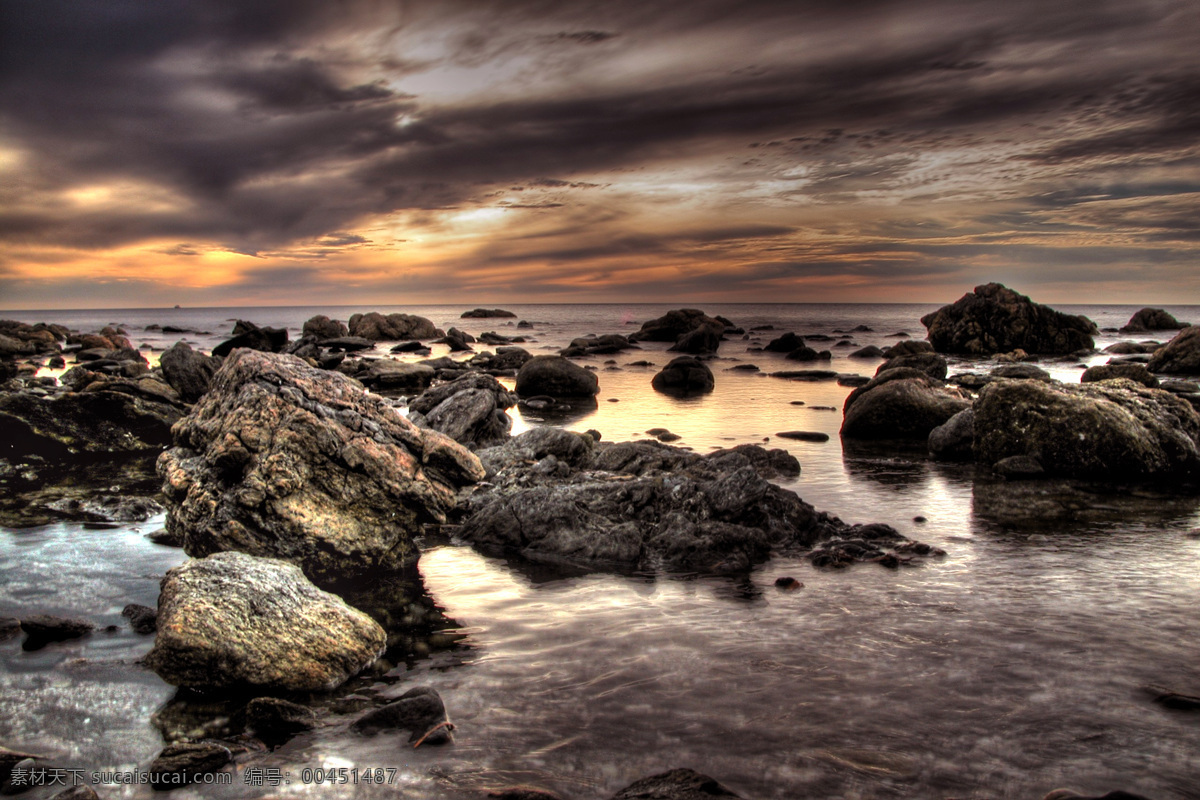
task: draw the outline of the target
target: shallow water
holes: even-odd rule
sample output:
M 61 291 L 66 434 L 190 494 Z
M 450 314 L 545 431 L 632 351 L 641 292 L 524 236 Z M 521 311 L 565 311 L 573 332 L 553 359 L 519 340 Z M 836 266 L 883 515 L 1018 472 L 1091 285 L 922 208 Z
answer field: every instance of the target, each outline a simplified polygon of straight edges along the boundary
M 683 576 L 567 575 L 484 556 L 452 543 L 429 544 L 420 561 L 427 588 L 464 635 L 458 646 L 399 668 L 384 692 L 397 695 L 416 684 L 439 689 L 458 728 L 454 745 L 411 750 L 399 736 L 360 737 L 347 732 L 350 715 L 290 742 L 267 761 L 292 773 L 292 785 L 189 789 L 174 796 L 238 797 L 258 794 L 457 798 L 520 782 L 578 799 L 605 798 L 639 777 L 683 765 L 711 774 L 746 798 L 1035 798 L 1063 784 L 1099 794 L 1120 788 L 1157 798 L 1200 798 L 1200 719 L 1156 706 L 1139 688 L 1148 682 L 1200 694 L 1195 634 L 1200 624 L 1200 540 L 1187 534 L 1200 524 L 1200 498 L 1073 486 L 999 484 L 967 467 L 933 464 L 918 453 L 838 443 L 844 387 L 722 372 L 735 361 L 716 361 L 717 391 L 705 398 L 675 401 L 648 391 L 651 368 L 605 371 L 603 361 L 670 360 L 663 344 L 645 349 L 596 359 L 602 390 L 596 410 L 565 422 L 572 429 L 596 428 L 609 440 L 636 438 L 649 427 L 668 427 L 697 451 L 767 438 L 798 456 L 804 472 L 789 486 L 814 505 L 852 522 L 883 521 L 946 550 L 948 556 L 894 572 L 869 564 L 835 572 L 816 571 L 803 560 L 776 558 L 740 579 Z M 0 742 L 100 769 L 144 767 L 162 745 L 148 718 L 174 691 L 131 663 L 151 642 L 130 632 L 118 612 L 128 601 L 153 605 L 158 577 L 183 555 L 143 539 L 155 521 L 132 528 L 93 530 L 71 524 L 0 533 L 0 615 L 67 612 L 120 630 L 25 653 L 16 639 L 0 642 Z M 729 307 L 709 307 L 742 325 L 775 324 L 762 338 L 869 323 L 878 333 L 854 335 L 857 344 L 887 343 L 883 336 L 901 328 L 918 335 L 920 307 Z M 574 335 L 624 331 L 587 315 L 626 313 L 583 306 L 574 319 L 548 320 L 548 307 L 513 308 L 525 318 L 544 321 L 528 348 L 559 347 Z M 318 785 L 304 768 L 395 768 L 392 784 Z M 735 341 L 722 345 L 721 356 L 754 362 L 767 371 L 797 367 L 772 353 L 748 353 Z M 833 437 L 821 445 L 777 439 L 777 431 L 823 430 Z M 1100 325 L 1122 324 L 1137 307 L 1089 311 Z M 870 375 L 879 361 L 836 360 L 833 369 Z M 149 796 L 147 788 L 101 786 L 102 797 Z M 502 320 L 462 320 L 465 331 L 506 330 Z M 805 584 L 798 592 L 779 592 L 772 582 L 789 574 Z M 303 309 L 279 320 L 294 327 L 317 310 Z M 1066 363 L 1048 365 L 1064 380 L 1080 371 Z M 270 325 L 269 317 L 239 309 L 237 315 Z M 662 311 L 636 308 L 639 321 Z M 518 417 L 515 430 L 538 422 Z

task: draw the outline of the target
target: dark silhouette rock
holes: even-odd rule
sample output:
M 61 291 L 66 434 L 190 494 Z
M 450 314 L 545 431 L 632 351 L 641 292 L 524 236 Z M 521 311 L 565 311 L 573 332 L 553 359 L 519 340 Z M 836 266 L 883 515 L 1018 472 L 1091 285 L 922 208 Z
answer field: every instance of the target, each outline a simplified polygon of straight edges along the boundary
M 654 341 L 677 342 L 681 336 L 703 326 L 713 326 L 723 330 L 726 326 L 718 320 L 707 315 L 699 309 L 679 309 L 670 311 L 663 316 L 643 323 L 641 329 L 628 337 L 631 342 Z
M 1127 324 L 1119 329 L 1119 333 L 1132 333 L 1163 330 L 1179 330 L 1189 327 L 1189 323 L 1177 321 L 1171 314 L 1160 308 L 1143 308 L 1134 314 L 1130 319 Z
M 213 387 L 174 430 L 175 446 L 160 457 L 158 467 L 170 505 L 166 528 L 183 531 L 186 551 L 197 558 L 227 549 L 283 558 L 301 565 L 313 580 L 338 579 L 360 570 L 399 569 L 416 563 L 417 553 L 412 541 L 423 523 L 444 521 L 458 487 L 484 477 L 478 458 L 445 435 L 416 427 L 378 396 L 367 394 L 342 375 L 313 368 L 291 356 L 239 351 L 229 358 L 214 379 Z
M 1184 329 L 1165 345 L 1156 351 L 1146 365 L 1150 372 L 1158 373 L 1200 375 L 1200 326 L 1192 326 Z
M 607 334 L 602 336 L 590 337 L 578 337 L 572 340 L 566 349 L 560 351 L 560 355 L 568 358 L 592 355 L 607 355 L 638 347 L 625 337 L 617 334 Z
M 202 775 L 220 770 L 232 760 L 232 752 L 228 747 L 206 741 L 205 743 L 181 743 L 169 744 L 161 751 L 148 768 L 152 788 L 156 790 L 169 790 L 195 782 Z
M 183 415 L 183 406 L 160 397 L 152 399 L 140 393 L 118 391 L 115 383 L 98 384 L 96 391 L 67 392 L 46 400 L 25 392 L 0 394 L 0 427 L 4 428 L 9 458 L 32 454 L 53 459 L 80 453 L 132 453 L 157 450 L 169 443 L 171 426 Z
M 1169 393 L 1120 379 L 1086 384 L 1060 384 L 1037 381 L 997 381 L 983 388 L 975 405 L 975 449 L 977 461 L 990 465 L 1010 456 L 1025 455 L 1036 459 L 1049 475 L 1119 479 L 1155 476 L 1181 477 L 1200 467 L 1200 417 L 1187 402 Z
M 1018 363 L 997 367 L 990 372 L 990 377 L 995 378 L 1023 380 L 1035 380 L 1048 381 L 1052 379 L 1050 373 L 1034 365 L 1025 363 Z
M 547 356 L 534 356 L 521 366 L 516 379 L 516 393 L 523 397 L 542 395 L 553 397 L 590 397 L 599 393 L 599 383 L 595 374 L 560 356 Z
M 143 661 L 167 682 L 192 688 L 307 692 L 332 690 L 375 660 L 384 650 L 387 635 L 373 619 L 311 584 L 294 564 L 228 551 L 188 562 L 169 571 L 163 580 L 158 605 L 158 630 L 154 645 Z
M 908 367 L 920 370 L 938 380 L 945 380 L 948 372 L 948 366 L 945 358 L 933 352 L 920 352 L 918 353 L 909 353 L 892 356 L 877 368 L 876 376 L 887 370 L 902 367 Z
M 128 604 L 121 612 L 122 616 L 130 620 L 130 625 L 137 634 L 146 635 L 157 632 L 157 611 L 147 606 L 136 604 Z
M 789 353 L 805 346 L 805 340 L 793 332 L 789 332 L 770 341 L 763 349 L 770 352 Z
M 246 723 L 260 739 L 271 744 L 278 744 L 301 732 L 314 729 L 318 723 L 316 715 L 311 708 L 276 697 L 259 697 L 250 701 L 245 710 Z
M 21 619 L 20 627 L 31 639 L 43 642 L 62 641 L 82 637 L 95 630 L 95 625 L 85 620 L 46 615 L 30 615 Z
M 166 381 L 179 395 L 185 403 L 194 403 L 208 390 L 212 377 L 220 367 L 221 359 L 203 355 L 195 350 L 188 344 L 181 341 L 164 351 L 160 357 L 160 365 Z
M 345 323 L 338 320 L 334 320 L 325 315 L 316 315 L 304 322 L 302 329 L 302 336 L 313 336 L 319 339 L 335 339 L 347 336 L 349 332 L 349 328 Z
M 873 345 L 871 345 L 859 349 L 854 352 L 849 354 L 849 358 L 881 358 L 885 357 L 883 350 Z
M 651 385 L 657 391 L 669 394 L 687 395 L 711 392 L 715 386 L 715 380 L 711 371 L 706 365 L 694 358 L 687 356 L 681 356 L 674 359 L 652 378 Z
M 430 386 L 437 374 L 437 370 L 430 365 L 407 363 L 384 358 L 363 362 L 363 369 L 354 372 L 354 378 L 373 390 L 384 392 L 422 392 Z
M 279 329 L 267 327 L 260 328 L 252 323 L 239 320 L 234 329 L 234 337 L 223 342 L 212 349 L 212 356 L 223 357 L 228 356 L 234 349 L 243 348 L 263 352 L 279 353 L 288 343 L 289 339 L 286 329 Z
M 1092 335 L 1098 332 L 1094 323 L 1085 317 L 1065 314 L 1035 303 L 1026 297 L 995 282 L 978 287 L 955 303 L 923 317 L 921 321 L 928 328 L 928 338 L 937 352 L 979 356 L 1008 352 L 1018 349 L 1037 354 L 1067 354 L 1095 347 Z
M 501 309 L 490 309 L 476 308 L 476 309 L 462 313 L 460 318 L 516 318 L 516 313 Z
M 696 355 L 717 353 L 726 327 L 716 320 L 701 325 L 681 335 L 668 351 L 686 353 Z

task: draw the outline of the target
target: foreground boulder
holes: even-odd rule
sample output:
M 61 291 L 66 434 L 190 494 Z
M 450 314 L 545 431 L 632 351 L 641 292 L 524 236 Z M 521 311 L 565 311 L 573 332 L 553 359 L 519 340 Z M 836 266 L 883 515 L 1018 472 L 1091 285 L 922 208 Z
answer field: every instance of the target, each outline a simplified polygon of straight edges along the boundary
M 1177 321 L 1171 314 L 1160 308 L 1143 308 L 1134 314 L 1130 319 L 1127 324 L 1118 330 L 1122 333 L 1133 333 L 1163 330 L 1179 330 L 1189 327 L 1189 323 Z
M 331 690 L 373 662 L 384 650 L 387 634 L 371 618 L 311 584 L 294 564 L 231 552 L 192 561 L 168 571 L 162 582 L 158 606 L 158 629 L 155 643 L 144 662 L 170 684 L 194 688 L 308 692 Z
M 1047 475 L 1117 479 L 1157 476 L 1183 477 L 1200 468 L 1200 418 L 1189 403 L 1167 392 L 1145 387 L 1128 380 L 1119 379 L 1078 385 L 1027 381 L 996 381 L 983 388 L 975 405 L 974 445 L 977 461 L 990 466 L 1013 456 L 1027 456 L 1037 461 Z
M 908 366 L 881 372 L 865 385 L 856 389 L 847 397 L 843 409 L 844 417 L 841 432 L 842 437 L 865 439 L 925 439 L 933 429 L 946 423 L 952 417 L 971 405 L 956 389 L 949 388 L 923 371 Z
M 518 372 L 515 386 L 518 396 L 527 397 L 543 395 L 553 397 L 591 397 L 599 393 L 599 382 L 595 374 L 560 356 L 547 356 L 535 356 L 525 362 Z
M 1067 354 L 1095 347 L 1092 335 L 1098 332 L 1094 323 L 1085 317 L 1065 314 L 1033 302 L 1027 297 L 997 283 L 991 283 L 978 287 L 955 303 L 924 316 L 921 321 L 928 329 L 928 338 L 937 352 L 979 356 L 986 356 L 1020 349 L 1031 354 Z
M 1146 366 L 1149 371 L 1159 373 L 1200 375 L 1200 325 L 1186 328 L 1155 352 Z
M 374 568 L 395 569 L 416 564 L 417 552 L 411 540 L 424 522 L 443 521 L 459 487 L 482 478 L 484 470 L 475 456 L 442 433 L 417 428 L 379 397 L 368 394 L 341 374 L 318 370 L 291 356 L 237 350 L 216 374 L 211 389 L 173 431 L 176 446 L 161 455 L 158 467 L 170 505 L 166 529 L 182 534 L 186 553 L 199 557 L 226 550 L 283 558 L 301 565 L 309 577 L 321 583 Z
M 442 337 L 443 333 L 429 320 L 423 317 L 399 313 L 395 313 L 385 316 L 377 312 L 370 312 L 365 314 L 355 314 L 350 317 L 348 324 L 348 331 L 351 336 L 362 337 L 373 341 L 430 339 Z
M 711 392 L 715 386 L 714 376 L 710 369 L 702 362 L 689 356 L 682 356 L 674 359 L 652 378 L 651 385 L 657 391 L 668 394 L 681 395 L 690 395 Z

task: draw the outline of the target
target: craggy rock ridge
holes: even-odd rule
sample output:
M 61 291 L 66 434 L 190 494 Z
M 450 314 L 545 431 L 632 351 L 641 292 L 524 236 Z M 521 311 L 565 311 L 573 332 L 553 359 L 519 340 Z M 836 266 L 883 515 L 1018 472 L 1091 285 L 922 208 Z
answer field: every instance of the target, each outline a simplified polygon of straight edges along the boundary
M 376 659 L 384 651 L 386 633 L 371 617 L 345 604 L 342 600 L 313 586 L 294 564 L 229 551 L 191 561 L 169 571 L 162 582 L 158 606 L 157 637 L 144 662 L 171 684 L 203 689 L 229 688 L 303 692 L 332 690 Z
M 996 282 L 980 286 L 957 301 L 925 316 L 920 320 L 928 329 L 928 338 L 937 352 L 979 356 L 1010 352 L 1019 349 L 1031 354 L 1066 354 L 1094 348 L 1093 334 L 1098 332 L 1095 324 L 1083 316 L 1067 315 L 1032 301 L 1026 297 Z
M 804 503 L 797 495 L 765 480 L 796 462 L 785 454 L 750 445 L 702 456 L 655 442 L 633 442 L 597 447 L 588 436 L 544 428 L 521 435 L 503 446 L 480 452 L 492 483 L 470 494 L 460 512 L 465 518 L 458 534 L 481 548 L 514 551 L 529 559 L 597 568 L 673 570 L 737 573 L 767 559 L 773 550 L 808 548 L 820 540 L 853 535 L 855 528 Z
M 1035 472 L 1034 465 L 1052 476 L 1117 479 L 1160 477 L 1182 478 L 1200 470 L 1200 417 L 1189 403 L 1165 391 L 1148 388 L 1125 378 L 1078 385 L 1029 380 L 997 381 L 984 387 L 974 405 L 974 451 L 977 462 L 989 465 L 1017 457 L 1035 461 L 1020 469 Z
M 158 468 L 170 506 L 166 529 L 182 536 L 186 553 L 197 558 L 229 549 L 296 562 L 317 583 L 374 568 L 398 569 L 415 564 L 418 555 L 411 538 L 424 522 L 441 521 L 454 503 L 456 489 L 484 477 L 478 458 L 442 433 L 416 427 L 378 397 L 366 393 L 352 381 L 337 373 L 319 370 L 292 356 L 235 350 L 214 377 L 211 389 L 172 430 L 175 446 L 160 457 Z

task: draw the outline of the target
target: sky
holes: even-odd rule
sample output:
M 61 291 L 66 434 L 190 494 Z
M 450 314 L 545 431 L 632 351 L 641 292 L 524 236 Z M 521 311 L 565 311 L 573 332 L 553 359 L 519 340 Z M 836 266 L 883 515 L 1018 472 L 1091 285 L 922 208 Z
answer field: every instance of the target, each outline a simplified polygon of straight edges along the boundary
M 1043 302 L 1200 303 L 1200 9 L 1195 0 L 827 0 L 610 0 L 598 2 L 419 0 L 0 0 L 0 309 L 166 306 L 572 302 L 951 302 L 977 284 L 998 280 Z

